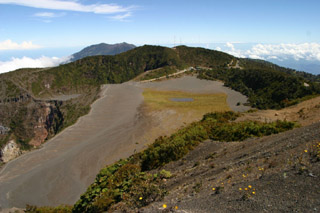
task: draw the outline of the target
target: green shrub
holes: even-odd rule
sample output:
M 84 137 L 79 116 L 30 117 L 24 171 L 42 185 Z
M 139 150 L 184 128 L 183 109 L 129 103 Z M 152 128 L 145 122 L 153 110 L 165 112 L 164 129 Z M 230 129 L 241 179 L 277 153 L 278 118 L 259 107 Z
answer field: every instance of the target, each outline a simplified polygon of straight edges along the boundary
M 142 159 L 141 166 L 143 171 L 152 169 L 157 168 L 168 163 L 179 159 L 185 155 L 197 145 L 202 141 L 208 138 L 207 132 L 203 126 L 199 123 L 194 123 L 189 126 L 180 130 L 176 133 L 169 137 L 160 137 L 147 149 L 141 153 L 141 161 Z
M 295 127 L 295 123 L 284 121 L 278 121 L 270 123 L 265 123 L 249 121 L 243 121 L 245 122 L 233 123 L 227 123 L 222 125 L 218 123 L 211 123 L 209 133 L 209 138 L 213 140 L 224 141 L 241 141 L 246 139 L 250 137 L 260 137 L 266 135 L 276 134 L 284 131 L 289 130 Z
M 127 160 L 120 160 L 120 161 L 106 168 L 102 169 L 96 178 L 95 182 L 88 189 L 86 193 L 82 195 L 79 201 L 75 205 L 72 212 L 100 212 L 108 210 L 113 204 L 124 202 L 133 208 L 137 207 L 141 207 L 164 196 L 165 191 L 161 187 L 161 183 L 159 177 L 160 175 L 155 176 L 142 172 L 139 165 L 132 164 Z
M 169 171 L 167 171 L 163 169 L 160 171 L 160 177 L 163 178 L 171 178 L 172 176 L 171 172 Z
M 64 205 L 63 205 L 56 207 L 40 207 L 29 205 L 27 205 L 26 208 L 25 212 L 30 213 L 71 213 L 72 211 L 72 206 Z
M 319 82 L 310 82 L 299 75 L 295 73 L 289 72 L 284 68 L 269 66 L 256 66 L 252 67 L 248 62 L 244 66 L 249 67 L 242 69 L 226 69 L 226 68 L 206 70 L 199 71 L 199 78 L 202 78 L 212 80 L 216 79 L 224 81 L 224 85 L 240 92 L 248 97 L 248 101 L 250 105 L 256 108 L 263 109 L 273 108 L 277 109 L 292 105 L 320 94 L 320 86 Z M 308 82 L 309 86 L 307 88 L 303 83 Z M 315 75 L 313 79 L 317 79 Z

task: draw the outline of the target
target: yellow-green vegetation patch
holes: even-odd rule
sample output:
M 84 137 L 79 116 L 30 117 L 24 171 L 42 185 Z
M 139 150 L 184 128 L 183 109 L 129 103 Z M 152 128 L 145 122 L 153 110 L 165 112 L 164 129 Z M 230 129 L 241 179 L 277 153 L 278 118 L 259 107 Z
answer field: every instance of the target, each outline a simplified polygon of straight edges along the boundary
M 196 93 L 177 91 L 163 91 L 155 90 L 148 88 L 146 88 L 143 93 L 144 98 L 146 103 L 154 110 L 161 110 L 170 109 L 174 110 L 179 113 L 184 113 L 191 112 L 199 114 L 203 114 L 209 112 L 216 112 L 229 111 L 230 109 L 226 101 L 227 95 L 223 93 L 209 94 Z M 174 101 L 174 99 L 184 99 L 187 101 Z

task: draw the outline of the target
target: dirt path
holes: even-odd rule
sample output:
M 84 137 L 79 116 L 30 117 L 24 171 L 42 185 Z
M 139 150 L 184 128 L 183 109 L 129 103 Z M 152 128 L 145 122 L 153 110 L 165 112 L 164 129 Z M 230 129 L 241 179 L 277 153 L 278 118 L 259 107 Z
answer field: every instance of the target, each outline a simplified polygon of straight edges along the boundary
M 190 66 L 190 68 L 178 71 L 178 72 L 171 74 L 167 75 L 169 76 L 164 76 L 156 78 L 145 80 L 139 82 L 143 83 L 146 83 L 160 80 L 165 79 L 168 77 L 171 77 L 182 74 L 186 72 L 191 70 L 192 69 Z
M 241 66 L 240 68 L 239 61 L 238 59 L 236 63 L 234 66 L 232 66 L 233 62 L 233 58 L 231 61 L 227 66 L 230 70 L 230 68 L 237 69 L 243 69 Z
M 61 101 L 65 101 L 75 98 L 79 97 L 82 94 L 71 94 L 69 95 L 59 95 L 55 96 L 45 99 L 38 99 L 36 100 L 50 101 L 54 100 Z
M 43 148 L 26 154 L 7 164 L 0 172 L 0 204 L 2 208 L 11 207 L 23 207 L 27 204 L 40 205 L 44 205 L 73 204 L 92 182 L 100 169 L 105 165 L 121 158 L 126 157 L 131 154 L 135 148 L 135 136 L 141 134 L 144 127 L 143 119 L 138 119 L 138 108 L 142 102 L 141 89 L 133 85 L 133 82 L 120 85 L 109 85 L 104 88 L 103 93 L 103 97 L 94 103 L 92 107 L 92 111 L 87 115 L 81 118 L 75 125 L 70 127 L 54 138 L 46 143 Z

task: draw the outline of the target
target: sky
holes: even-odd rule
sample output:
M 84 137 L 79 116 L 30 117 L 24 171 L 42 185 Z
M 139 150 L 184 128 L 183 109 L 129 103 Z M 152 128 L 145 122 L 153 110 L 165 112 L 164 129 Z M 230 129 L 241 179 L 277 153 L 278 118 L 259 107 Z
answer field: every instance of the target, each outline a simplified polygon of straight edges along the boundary
M 37 67 L 54 66 L 68 59 L 69 56 L 87 46 L 103 42 L 111 44 L 115 43 L 126 42 L 138 45 L 148 44 L 168 46 L 180 45 L 199 46 L 224 51 L 239 57 L 248 57 L 283 62 L 289 60 L 302 63 L 319 64 L 320 69 L 320 25 L 319 0 L 197 0 L 66 0 L 0 0 L 0 73 L 23 67 Z M 319 70 L 312 73 L 320 74 Z

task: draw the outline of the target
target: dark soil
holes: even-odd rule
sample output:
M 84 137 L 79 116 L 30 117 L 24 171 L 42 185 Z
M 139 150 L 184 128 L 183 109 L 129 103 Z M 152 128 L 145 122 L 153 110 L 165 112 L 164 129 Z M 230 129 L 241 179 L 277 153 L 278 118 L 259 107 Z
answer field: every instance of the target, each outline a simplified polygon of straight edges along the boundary
M 165 181 L 168 194 L 163 201 L 154 203 L 140 210 L 140 212 L 320 212 L 320 160 L 314 155 L 318 149 L 316 145 L 320 142 L 320 122 L 308 126 L 296 129 L 283 133 L 266 137 L 250 139 L 243 142 L 225 142 L 207 141 L 203 143 L 181 160 L 169 164 L 162 168 L 172 173 L 172 177 Z M 162 208 L 165 203 L 166 208 Z

